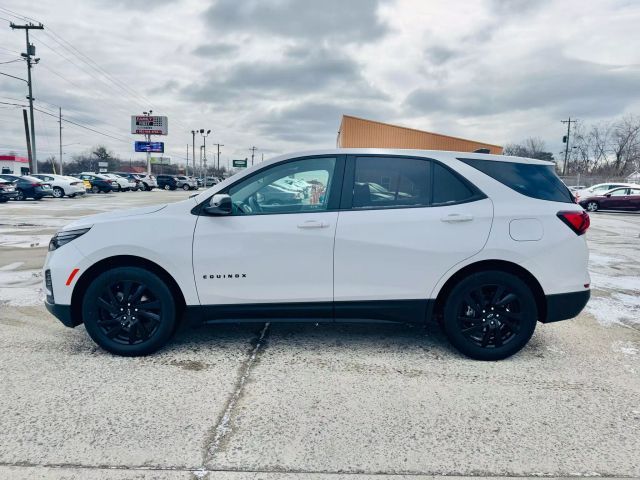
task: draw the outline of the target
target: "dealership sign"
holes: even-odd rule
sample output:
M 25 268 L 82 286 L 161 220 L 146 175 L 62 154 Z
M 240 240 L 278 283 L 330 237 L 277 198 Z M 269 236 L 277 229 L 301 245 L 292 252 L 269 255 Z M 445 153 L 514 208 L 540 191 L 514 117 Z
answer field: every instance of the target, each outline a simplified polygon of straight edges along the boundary
M 157 142 L 135 141 L 135 152 L 143 152 L 160 153 L 164 153 L 164 142 Z
M 232 163 L 234 168 L 239 167 L 247 168 L 247 159 L 243 159 L 245 160 L 233 160 Z
M 168 120 L 166 116 L 131 116 L 131 133 L 134 134 L 159 135 L 168 135 Z
M 171 157 L 167 157 L 164 156 L 160 157 L 150 157 L 150 164 L 169 165 L 171 162 Z

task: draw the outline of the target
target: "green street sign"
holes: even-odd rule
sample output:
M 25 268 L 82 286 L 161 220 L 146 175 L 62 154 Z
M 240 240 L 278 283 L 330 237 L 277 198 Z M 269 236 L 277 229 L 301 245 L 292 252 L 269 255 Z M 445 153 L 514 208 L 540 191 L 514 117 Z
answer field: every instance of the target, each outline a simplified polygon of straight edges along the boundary
M 243 159 L 245 160 L 233 160 L 232 163 L 234 168 L 238 167 L 242 168 L 246 168 L 247 166 L 247 159 Z

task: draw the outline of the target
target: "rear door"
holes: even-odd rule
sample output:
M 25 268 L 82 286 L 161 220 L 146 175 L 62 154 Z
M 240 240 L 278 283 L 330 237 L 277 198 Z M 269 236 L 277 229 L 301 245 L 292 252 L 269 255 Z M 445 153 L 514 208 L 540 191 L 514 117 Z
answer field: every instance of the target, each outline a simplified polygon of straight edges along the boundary
M 335 281 L 334 292 L 336 317 L 357 317 L 359 304 L 366 309 L 398 305 L 388 301 L 426 300 L 440 277 L 453 266 L 480 251 L 488 238 L 493 216 L 492 202 L 466 180 L 437 161 L 421 158 L 390 156 L 362 156 L 348 158 L 335 243 Z
M 630 209 L 636 210 L 640 210 L 640 188 L 632 188 L 630 191 Z

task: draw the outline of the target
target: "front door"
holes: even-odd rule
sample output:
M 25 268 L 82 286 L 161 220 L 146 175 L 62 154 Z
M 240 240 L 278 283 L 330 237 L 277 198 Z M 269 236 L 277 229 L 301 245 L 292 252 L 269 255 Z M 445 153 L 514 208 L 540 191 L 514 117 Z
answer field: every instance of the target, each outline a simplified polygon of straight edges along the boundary
M 339 156 L 295 159 L 267 167 L 233 185 L 221 193 L 229 193 L 233 202 L 233 213 L 228 216 L 199 216 L 195 229 L 193 247 L 193 269 L 201 305 L 298 304 L 303 308 L 305 304 L 322 303 L 330 316 L 333 297 L 333 244 L 338 215 L 337 210 L 344 159 Z
M 345 176 L 345 188 L 341 197 L 349 203 L 342 205 L 349 208 L 340 212 L 335 244 L 335 315 L 351 317 L 357 316 L 357 305 L 363 305 L 365 316 L 369 307 L 376 312 L 389 307 L 389 319 L 393 319 L 393 312 L 425 303 L 439 279 L 453 266 L 480 251 L 488 238 L 493 218 L 493 208 L 490 200 L 461 177 L 440 163 L 427 159 L 400 157 L 356 157 L 348 161 Z

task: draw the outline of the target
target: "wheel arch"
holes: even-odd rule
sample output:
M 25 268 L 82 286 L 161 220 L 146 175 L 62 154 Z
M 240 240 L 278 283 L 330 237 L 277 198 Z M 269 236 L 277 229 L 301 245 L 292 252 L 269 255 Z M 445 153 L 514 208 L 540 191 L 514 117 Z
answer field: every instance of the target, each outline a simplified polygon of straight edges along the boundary
M 118 267 L 139 267 L 151 271 L 164 281 L 173 294 L 176 303 L 177 311 L 177 318 L 180 318 L 181 314 L 185 310 L 186 303 L 183 292 L 171 274 L 159 265 L 152 261 L 142 257 L 131 255 L 118 255 L 105 258 L 95 263 L 82 274 L 78 279 L 72 294 L 71 303 L 71 317 L 74 324 L 78 325 L 82 323 L 81 318 L 82 300 L 86 291 L 92 280 L 105 271 Z
M 501 260 L 483 260 L 465 266 L 449 277 L 440 290 L 433 305 L 433 316 L 438 319 L 442 317 L 445 302 L 455 285 L 464 278 L 469 275 L 485 271 L 500 271 L 512 274 L 523 280 L 531 290 L 535 299 L 539 317 L 538 320 L 544 322 L 547 316 L 547 306 L 545 294 L 540 284 L 533 274 L 521 266 L 512 262 Z

